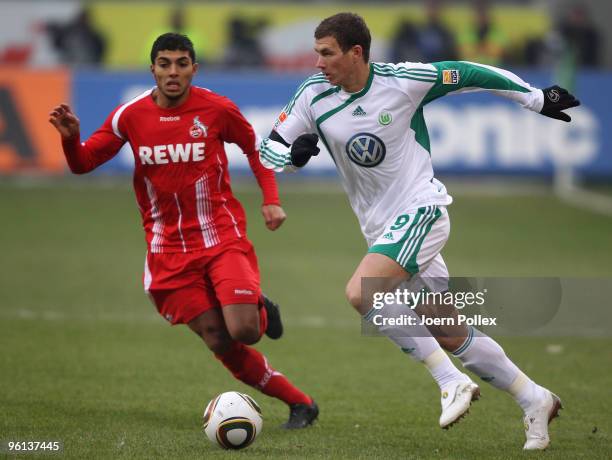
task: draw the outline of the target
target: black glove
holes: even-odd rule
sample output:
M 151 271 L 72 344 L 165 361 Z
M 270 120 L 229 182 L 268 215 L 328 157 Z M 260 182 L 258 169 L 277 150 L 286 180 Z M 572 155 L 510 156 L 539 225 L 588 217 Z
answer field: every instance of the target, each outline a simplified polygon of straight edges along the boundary
M 294 166 L 299 167 L 303 167 L 309 160 L 313 156 L 317 156 L 320 150 L 317 146 L 318 139 L 318 135 L 314 134 L 303 134 L 294 141 L 291 147 L 291 161 Z
M 579 100 L 578 100 L 564 88 L 555 85 L 550 87 L 543 89 L 544 99 L 543 109 L 539 112 L 545 116 L 567 122 L 571 122 L 571 117 L 562 111 L 574 107 L 581 105 Z

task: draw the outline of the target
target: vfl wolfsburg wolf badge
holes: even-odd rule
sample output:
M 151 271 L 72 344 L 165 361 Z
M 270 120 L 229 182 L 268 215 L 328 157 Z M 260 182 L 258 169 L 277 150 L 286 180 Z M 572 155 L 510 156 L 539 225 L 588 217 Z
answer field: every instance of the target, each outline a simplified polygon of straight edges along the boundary
M 384 126 L 389 125 L 392 121 L 392 116 L 390 112 L 386 110 L 384 110 L 379 114 L 378 121 L 382 126 Z

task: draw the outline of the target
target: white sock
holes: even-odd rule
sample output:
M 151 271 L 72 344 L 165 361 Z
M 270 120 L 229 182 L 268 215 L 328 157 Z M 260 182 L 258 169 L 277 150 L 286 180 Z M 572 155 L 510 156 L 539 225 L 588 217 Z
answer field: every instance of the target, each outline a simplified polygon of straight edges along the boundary
M 537 384 L 528 377 L 523 372 L 519 371 L 519 375 L 508 389 L 508 391 L 522 408 L 524 412 L 527 412 L 533 404 L 543 400 L 546 395 L 548 390 Z
M 452 354 L 460 360 L 465 367 L 496 388 L 509 392 L 525 412 L 532 403 L 539 401 L 545 394 L 546 390 L 531 380 L 508 358 L 500 345 L 492 339 L 477 329 L 470 327 L 469 334 L 464 343 L 456 350 Z
M 440 388 L 455 380 L 463 380 L 468 378 L 457 369 L 449 358 L 444 352 L 425 326 L 420 325 L 420 317 L 411 309 L 405 305 L 389 304 L 380 309 L 371 309 L 363 318 L 375 325 L 379 332 L 391 339 L 401 350 L 426 366 Z M 403 318 L 403 315 L 416 318 L 416 325 L 377 325 L 384 319 L 394 319 Z
M 440 348 L 436 350 L 423 360 L 423 364 L 427 367 L 432 376 L 439 386 L 441 391 L 451 383 L 459 380 L 470 381 L 469 377 L 458 370 L 444 351 Z

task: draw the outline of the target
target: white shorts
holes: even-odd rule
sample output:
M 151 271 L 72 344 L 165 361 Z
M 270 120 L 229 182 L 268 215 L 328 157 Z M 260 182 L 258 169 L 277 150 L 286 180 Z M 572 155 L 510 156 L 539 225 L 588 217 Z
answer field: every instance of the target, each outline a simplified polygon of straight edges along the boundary
M 437 293 L 448 289 L 448 270 L 440 253 L 449 237 L 450 231 L 450 220 L 445 206 L 432 205 L 408 211 L 402 214 L 397 215 L 390 219 L 383 232 L 373 243 L 369 249 L 368 253 L 380 253 L 393 259 L 411 275 L 410 284 L 411 289 L 416 289 L 418 283 Z

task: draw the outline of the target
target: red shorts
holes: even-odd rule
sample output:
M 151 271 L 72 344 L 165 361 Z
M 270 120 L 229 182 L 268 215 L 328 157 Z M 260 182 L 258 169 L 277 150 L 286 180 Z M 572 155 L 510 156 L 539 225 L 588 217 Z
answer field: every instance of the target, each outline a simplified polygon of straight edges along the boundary
M 217 250 L 186 253 L 148 254 L 145 261 L 144 283 L 145 291 L 149 293 L 159 313 L 172 324 L 187 323 L 209 309 L 235 304 L 258 304 L 260 293 L 260 278 L 258 264 L 253 245 L 247 240 L 240 240 L 222 248 L 214 248 Z

